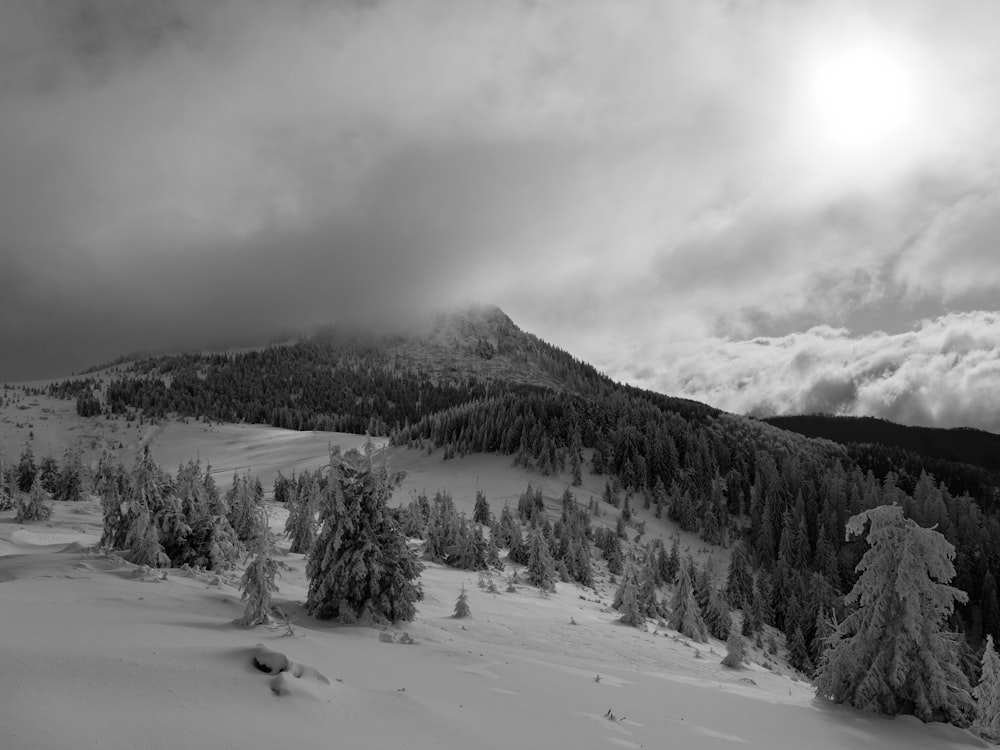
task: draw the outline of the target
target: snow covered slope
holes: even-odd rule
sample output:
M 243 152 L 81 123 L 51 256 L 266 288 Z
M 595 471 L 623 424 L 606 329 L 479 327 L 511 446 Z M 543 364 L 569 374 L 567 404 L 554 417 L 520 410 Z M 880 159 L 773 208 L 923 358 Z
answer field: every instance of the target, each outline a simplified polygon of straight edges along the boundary
M 596 591 L 562 583 L 551 596 L 523 584 L 510 594 L 501 576 L 495 596 L 477 587 L 478 574 L 429 565 L 421 577 L 426 595 L 414 622 L 383 630 L 313 621 L 300 610 L 306 590 L 303 556 L 288 554 L 276 602 L 295 619 L 290 636 L 284 626 L 239 627 L 238 573 L 223 575 L 180 570 L 150 571 L 89 550 L 100 534 L 100 511 L 97 502 L 56 505 L 51 524 L 15 525 L 12 511 L 0 513 L 0 748 L 7 750 L 230 748 L 611 748 L 864 748 L 936 750 L 985 746 L 979 739 L 953 727 L 873 716 L 815 701 L 810 685 L 754 664 L 738 672 L 721 666 L 723 644 L 695 645 L 650 622 L 645 631 L 622 626 L 608 605 L 611 591 L 606 583 Z M 445 488 L 465 498 L 465 484 L 483 486 L 498 513 L 504 493 L 512 497 L 523 490 L 527 474 L 506 475 L 485 456 L 444 462 L 434 455 L 421 462 L 414 453 L 395 460 L 411 464 L 410 490 Z M 464 584 L 473 616 L 459 620 L 451 617 L 456 597 Z M 253 665 L 256 659 L 266 664 L 287 663 L 289 670 L 269 675 Z M 283 525 L 284 509 L 272 508 L 272 526 Z

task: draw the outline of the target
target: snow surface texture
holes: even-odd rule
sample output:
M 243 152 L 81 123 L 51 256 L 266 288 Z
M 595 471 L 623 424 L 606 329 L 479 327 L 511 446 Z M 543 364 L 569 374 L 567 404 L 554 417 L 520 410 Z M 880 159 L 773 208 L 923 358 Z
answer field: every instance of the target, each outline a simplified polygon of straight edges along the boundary
M 645 630 L 623 626 L 608 605 L 614 589 L 602 578 L 596 591 L 562 583 L 548 596 L 527 585 L 492 595 L 477 587 L 477 574 L 429 564 L 422 577 L 426 595 L 414 622 L 383 630 L 313 621 L 302 610 L 307 588 L 303 556 L 288 554 L 275 602 L 293 620 L 291 636 L 285 624 L 240 628 L 239 571 L 220 575 L 187 570 L 153 571 L 92 551 L 100 533 L 100 506 L 90 501 L 70 507 L 55 502 L 52 523 L 20 527 L 9 510 L 0 516 L 0 750 L 233 748 L 540 748 L 765 748 L 942 750 L 986 746 L 968 732 L 944 725 L 924 725 L 914 719 L 877 717 L 816 700 L 811 685 L 753 664 L 738 671 L 721 666 L 724 643 L 694 644 L 650 622 Z M 448 487 L 471 514 L 473 493 L 457 494 L 461 483 L 485 486 L 494 514 L 502 508 L 499 476 L 507 477 L 509 458 L 473 457 L 442 463 L 438 453 L 419 466 L 412 451 L 413 479 L 431 491 Z M 452 619 L 455 598 L 464 584 L 472 616 Z M 503 494 L 519 495 L 529 475 L 519 473 Z M 271 528 L 284 527 L 284 509 L 273 509 Z M 548 477 L 555 490 L 555 498 L 566 484 Z M 449 476 L 433 476 L 436 464 Z

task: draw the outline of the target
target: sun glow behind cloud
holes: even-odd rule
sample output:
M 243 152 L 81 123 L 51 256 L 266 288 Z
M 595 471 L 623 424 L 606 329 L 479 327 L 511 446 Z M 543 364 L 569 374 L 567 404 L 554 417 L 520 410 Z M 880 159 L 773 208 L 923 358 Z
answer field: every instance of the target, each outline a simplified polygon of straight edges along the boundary
M 939 109 L 947 105 L 948 95 L 934 69 L 935 53 L 903 33 L 879 26 L 869 19 L 852 15 L 849 19 L 829 19 L 827 28 L 820 22 L 805 31 L 794 46 L 787 72 L 788 80 L 785 128 L 781 134 L 787 159 L 781 162 L 784 172 L 801 175 L 808 191 L 816 191 L 824 201 L 836 195 L 883 192 L 939 163 L 956 133 Z
M 830 144 L 836 152 L 851 153 L 884 148 L 894 140 L 903 137 L 914 125 L 918 109 L 917 72 L 913 63 L 905 58 L 902 52 L 874 39 L 847 44 L 843 49 L 830 52 L 828 57 L 815 61 L 806 72 L 804 97 L 820 136 Z

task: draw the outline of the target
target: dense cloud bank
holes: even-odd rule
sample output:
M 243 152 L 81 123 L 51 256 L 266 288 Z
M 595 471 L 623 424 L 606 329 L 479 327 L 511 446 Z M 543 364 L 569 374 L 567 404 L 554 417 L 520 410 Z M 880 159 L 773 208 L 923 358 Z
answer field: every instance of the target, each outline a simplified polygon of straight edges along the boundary
M 819 413 L 877 416 L 906 424 L 929 426 L 972 426 L 1000 433 L 1000 324 L 1000 314 L 987 312 L 949 314 L 924 322 L 907 333 L 853 336 L 846 330 L 821 326 L 783 337 L 763 337 L 740 341 L 717 341 L 706 350 L 693 351 L 675 363 L 674 373 L 655 382 L 664 390 L 713 403 L 727 410 L 761 415 Z

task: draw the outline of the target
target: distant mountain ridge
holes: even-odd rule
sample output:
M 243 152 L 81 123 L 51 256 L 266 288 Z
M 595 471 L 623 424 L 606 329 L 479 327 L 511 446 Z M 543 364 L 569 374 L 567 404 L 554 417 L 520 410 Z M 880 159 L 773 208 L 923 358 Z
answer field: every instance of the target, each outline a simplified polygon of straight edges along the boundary
M 389 434 L 446 411 L 510 393 L 520 400 L 530 393 L 549 393 L 584 400 L 573 408 L 601 412 L 587 405 L 636 400 L 687 420 L 765 423 L 791 434 L 847 446 L 873 443 L 896 452 L 850 450 L 854 460 L 883 474 L 889 464 L 899 464 L 904 472 L 919 474 L 917 456 L 925 458 L 940 476 L 952 473 L 947 464 L 967 464 L 1000 476 L 1000 436 L 975 430 L 940 430 L 908 427 L 872 418 L 813 416 L 774 417 L 759 421 L 730 416 L 706 404 L 619 384 L 587 363 L 519 328 L 498 306 L 483 304 L 419 319 L 397 329 L 374 332 L 328 326 L 308 336 L 290 337 L 283 343 L 232 351 L 122 357 L 104 376 L 71 379 L 50 387 L 54 394 L 77 399 L 82 414 L 139 412 L 153 418 L 171 415 L 231 422 L 267 423 L 277 427 Z M 995 478 L 968 475 L 968 470 L 958 470 L 961 479 L 954 482 L 955 491 L 978 491 Z M 776 441 L 776 434 L 750 429 L 757 442 Z
M 768 417 L 762 420 L 777 427 L 812 438 L 822 438 L 846 445 L 872 443 L 893 447 L 934 459 L 977 466 L 992 472 L 1000 472 L 1000 435 L 972 428 L 934 428 L 903 425 L 873 417 L 814 415 Z
M 100 386 L 102 405 L 118 415 L 136 409 L 156 418 L 172 413 L 188 417 L 206 417 L 217 421 L 267 423 L 280 427 L 384 434 L 436 411 L 504 391 L 540 389 L 603 400 L 615 392 L 639 393 L 663 407 L 698 419 L 720 413 L 715 408 L 685 399 L 673 398 L 621 385 L 565 351 L 521 330 L 501 309 L 491 305 L 480 305 L 418 321 L 405 330 L 371 332 L 329 326 L 309 336 L 274 345 L 231 351 L 173 354 L 120 359 L 109 372 L 84 379 L 76 378 L 54 386 L 55 394 L 73 397 Z M 87 413 L 95 413 L 92 399 Z

